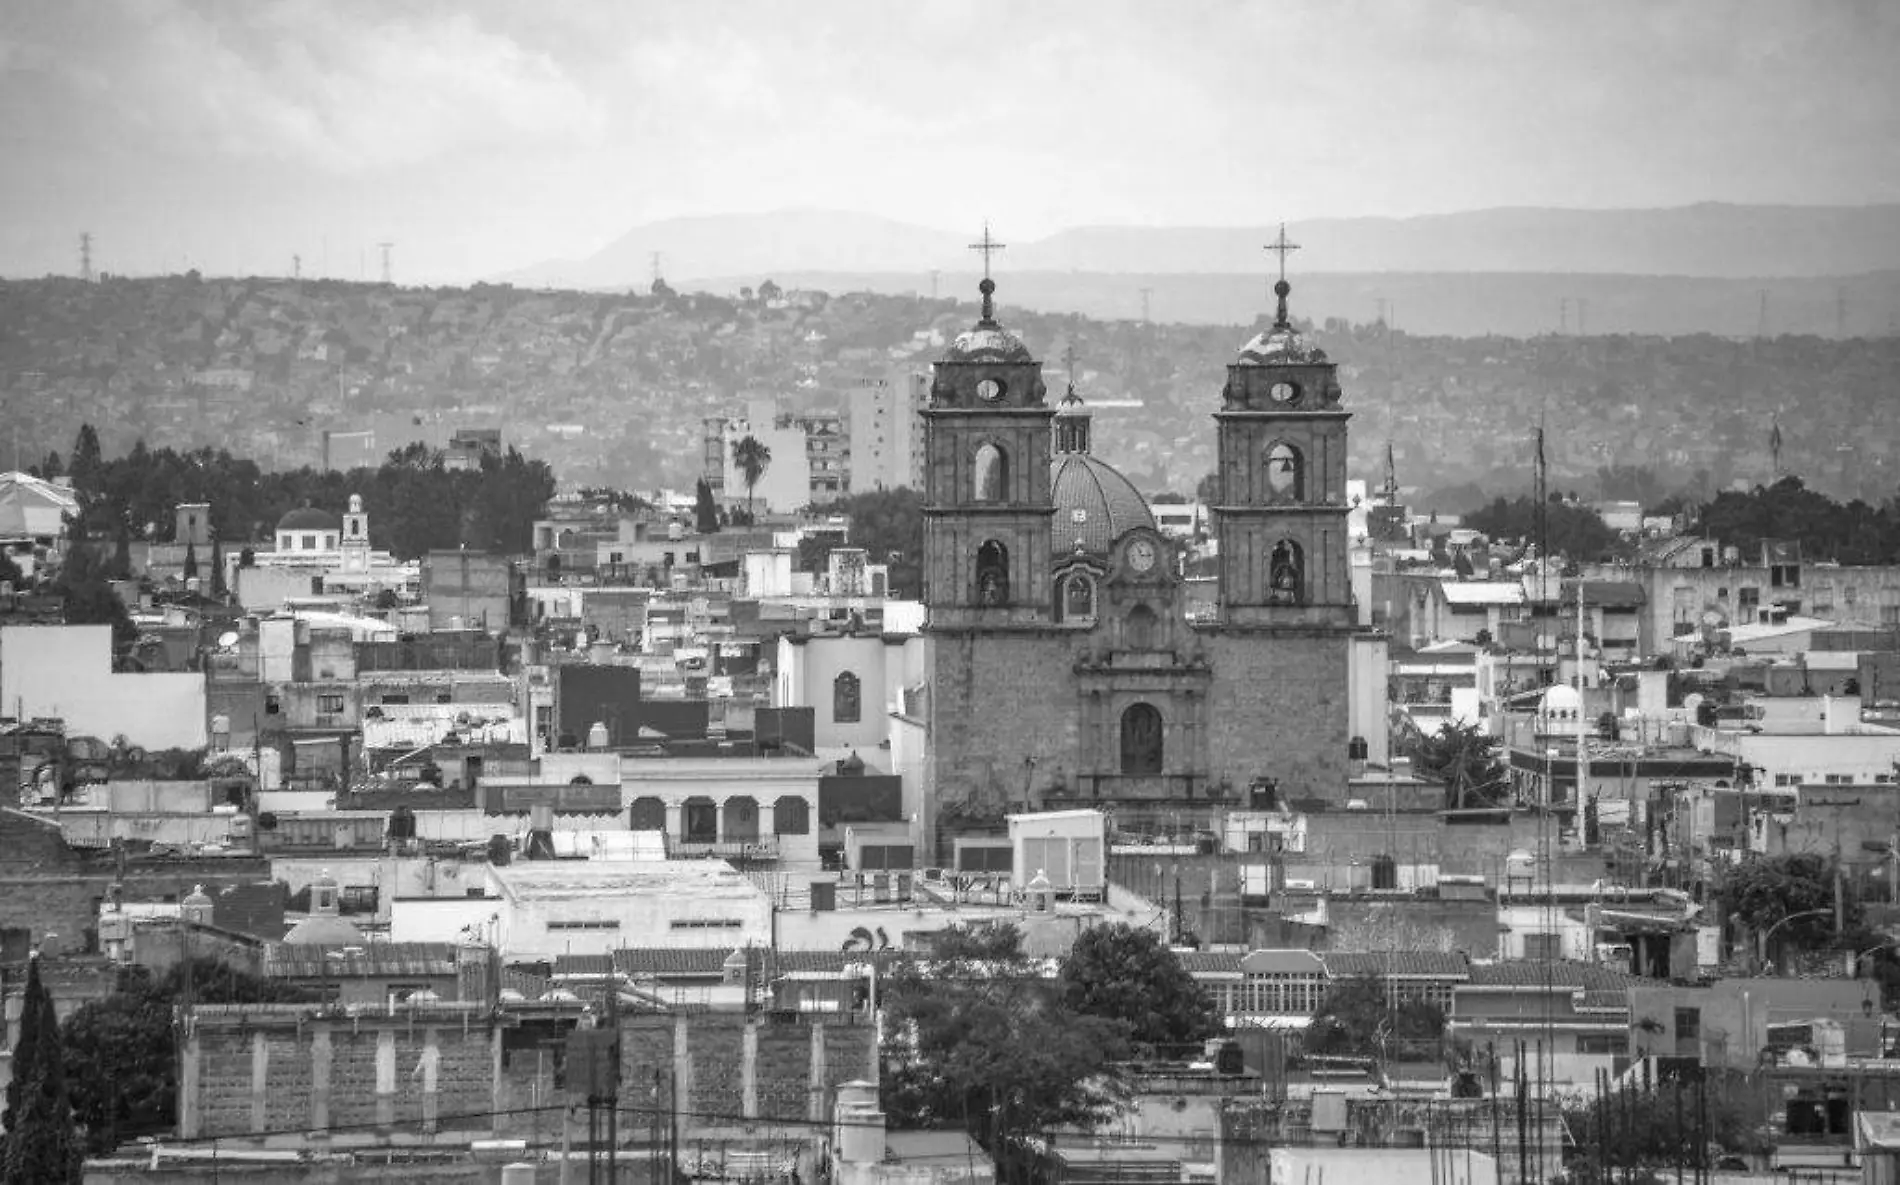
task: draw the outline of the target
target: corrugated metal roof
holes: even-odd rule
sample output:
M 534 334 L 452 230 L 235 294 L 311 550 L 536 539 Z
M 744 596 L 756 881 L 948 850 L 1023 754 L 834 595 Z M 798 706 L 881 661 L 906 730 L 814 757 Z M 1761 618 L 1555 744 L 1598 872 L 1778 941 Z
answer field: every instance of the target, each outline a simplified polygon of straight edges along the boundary
M 263 966 L 266 977 L 307 979 L 328 978 L 427 977 L 456 975 L 456 947 L 450 943 L 406 942 L 379 942 L 347 947 L 274 943 L 265 949 Z

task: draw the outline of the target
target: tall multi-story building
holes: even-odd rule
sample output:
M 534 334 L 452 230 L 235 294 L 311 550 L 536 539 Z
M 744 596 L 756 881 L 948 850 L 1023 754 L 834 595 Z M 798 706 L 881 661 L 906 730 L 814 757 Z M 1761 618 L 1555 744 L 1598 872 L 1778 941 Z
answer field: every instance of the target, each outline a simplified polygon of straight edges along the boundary
M 919 486 L 923 463 L 924 433 L 920 409 L 928 402 L 929 380 L 928 373 L 907 366 L 856 380 L 844 392 L 848 407 L 851 454 L 852 492 Z

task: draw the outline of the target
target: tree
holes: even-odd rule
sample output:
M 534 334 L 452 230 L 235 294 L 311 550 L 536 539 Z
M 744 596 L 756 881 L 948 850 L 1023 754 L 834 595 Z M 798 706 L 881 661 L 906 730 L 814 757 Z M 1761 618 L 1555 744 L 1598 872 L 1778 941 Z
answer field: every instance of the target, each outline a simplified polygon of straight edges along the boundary
M 699 534 L 715 534 L 719 528 L 718 508 L 710 484 L 702 477 L 696 482 L 695 495 L 695 531 Z
M 1612 1185 L 1632 1181 L 1664 1182 L 1678 1179 L 1672 1170 L 1710 1168 L 1717 1154 L 1765 1152 L 1761 1132 L 1775 1118 L 1767 1113 L 1758 1090 L 1740 1072 L 1710 1069 L 1663 1075 L 1661 1081 L 1626 1084 L 1605 1095 L 1571 1095 L 1563 1105 L 1563 1119 L 1576 1144 L 1565 1178 L 1577 1185 Z M 1699 1113 L 1695 1073 L 1704 1074 L 1701 1090 L 1706 1096 L 1706 1127 Z
M 1378 977 L 1361 976 L 1335 983 L 1322 1000 L 1304 1037 L 1305 1049 L 1316 1055 L 1390 1057 L 1408 1046 L 1413 1050 L 1442 1040 L 1446 1017 L 1439 1007 L 1421 999 L 1394 1000 Z
M 1126 1023 L 1066 1010 L 1057 986 L 1043 977 L 1040 963 L 1023 954 L 1020 931 L 1006 923 L 952 930 L 940 937 L 932 950 L 897 965 L 885 980 L 892 1039 L 885 1047 L 884 1105 L 895 1126 L 958 1127 L 974 1136 L 1005 1164 L 1010 1161 L 1018 1135 L 1064 1125 L 1092 1126 L 1113 1116 L 1127 1099 L 1126 1081 L 1116 1064 L 1130 1052 Z
M 75 546 L 65 557 L 56 587 L 62 601 L 63 619 L 68 624 L 107 624 L 111 626 L 114 654 L 123 654 L 137 641 L 138 632 L 123 602 L 107 580 L 106 575 L 88 548 Z
M 307 993 L 250 975 L 213 958 L 198 957 L 154 979 L 144 968 L 127 969 L 112 994 L 84 1005 L 73 1014 L 66 1027 L 65 1063 L 75 1117 L 85 1126 L 87 1147 L 96 1154 L 106 1152 L 124 1140 L 171 1131 L 176 1113 L 176 1010 L 182 1003 L 223 1004 L 303 1001 Z
M 889 583 L 892 597 L 920 599 L 924 528 L 921 497 L 915 490 L 900 488 L 860 492 L 822 509 L 827 512 L 846 516 L 850 545 L 865 549 L 871 562 L 889 565 Z
M 194 544 L 188 542 L 182 568 L 183 578 L 188 581 L 196 578 L 199 574 L 199 566 Z
M 1176 956 L 1153 931 L 1122 923 L 1094 926 L 1078 936 L 1058 975 L 1065 1007 L 1074 1013 L 1118 1021 L 1128 1025 L 1131 1040 L 1147 1046 L 1180 1046 L 1200 1042 L 1221 1032 L 1221 1020 L 1211 995 L 1187 973 Z
M 23 572 L 5 551 L 0 551 L 0 583 L 9 583 L 17 590 L 21 589 L 27 582 Z
M 1832 859 L 1812 852 L 1751 859 L 1724 872 L 1713 891 L 1729 916 L 1741 919 L 1757 936 L 1773 929 L 1776 945 L 1810 949 L 1828 946 L 1834 931 L 1835 878 L 1840 870 Z M 1856 894 L 1842 893 L 1843 928 L 1858 927 L 1862 909 Z
M 1439 732 L 1428 735 L 1420 734 L 1411 744 L 1415 770 L 1421 775 L 1441 781 L 1445 787 L 1445 807 L 1449 810 L 1498 808 L 1509 805 L 1510 791 L 1508 772 L 1497 755 L 1497 740 L 1481 732 L 1475 723 L 1447 722 Z
M 1618 537 L 1594 510 L 1580 506 L 1572 506 L 1554 498 L 1542 507 L 1541 526 L 1539 506 L 1531 497 L 1521 496 L 1515 499 L 1498 498 L 1465 516 L 1464 525 L 1481 533 L 1493 540 L 1537 544 L 1541 533 L 1547 537 L 1548 553 L 1579 561 L 1595 561 L 1612 552 L 1618 543 Z
M 31 960 L 22 1006 L 21 1041 L 16 1045 L 12 1081 L 7 1090 L 6 1136 L 0 1142 L 0 1183 L 7 1185 L 50 1185 L 83 1180 L 83 1155 L 68 1095 L 59 1027 L 51 997 L 40 979 L 38 958 Z
M 753 515 L 753 502 L 755 486 L 771 463 L 772 457 L 769 447 L 752 436 L 748 435 L 732 444 L 733 463 L 738 466 L 747 491 L 747 513 L 749 520 Z

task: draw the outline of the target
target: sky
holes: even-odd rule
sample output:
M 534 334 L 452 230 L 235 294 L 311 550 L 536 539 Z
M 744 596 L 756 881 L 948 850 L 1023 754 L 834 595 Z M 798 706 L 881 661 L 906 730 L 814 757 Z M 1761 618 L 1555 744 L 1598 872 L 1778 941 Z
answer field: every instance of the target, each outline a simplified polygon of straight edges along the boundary
M 986 216 L 1017 242 L 1080 225 L 1259 225 L 1317 217 L 1404 216 L 1503 206 L 1654 207 L 1701 202 L 1852 204 L 1900 201 L 1900 5 L 1886 0 L 1605 0 L 1591 4 L 1317 0 L 736 2 L 657 0 L 407 3 L 397 0 L 0 0 L 0 276 L 77 272 L 81 232 L 93 234 L 95 268 L 122 273 L 289 274 L 376 278 L 386 240 L 399 282 L 461 282 L 550 259 L 583 257 L 641 223 L 676 216 L 802 208 L 856 210 L 944 230 L 975 230 Z

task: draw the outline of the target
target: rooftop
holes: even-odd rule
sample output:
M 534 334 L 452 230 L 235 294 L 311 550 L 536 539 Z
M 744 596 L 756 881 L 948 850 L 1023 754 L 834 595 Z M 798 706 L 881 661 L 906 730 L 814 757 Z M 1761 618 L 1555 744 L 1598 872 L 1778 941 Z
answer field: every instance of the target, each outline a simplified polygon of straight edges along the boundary
M 723 860 L 560 860 L 556 861 L 527 861 L 489 870 L 505 896 L 516 903 L 580 900 L 617 900 L 640 895 L 667 895 L 705 900 L 754 900 L 762 895 L 754 885 Z

